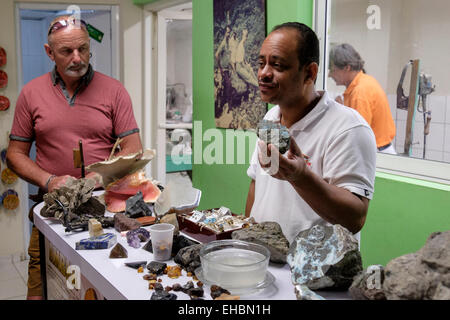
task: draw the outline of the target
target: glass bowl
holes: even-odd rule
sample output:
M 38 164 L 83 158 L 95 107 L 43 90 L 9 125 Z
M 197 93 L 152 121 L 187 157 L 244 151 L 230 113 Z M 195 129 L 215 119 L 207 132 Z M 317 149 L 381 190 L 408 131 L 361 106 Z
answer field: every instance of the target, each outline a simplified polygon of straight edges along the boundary
M 203 276 L 208 283 L 215 284 L 225 288 L 235 288 L 233 289 L 256 287 L 265 280 L 270 256 L 269 250 L 265 247 L 261 245 L 239 240 L 220 240 L 213 241 L 203 246 L 200 251 L 200 257 Z

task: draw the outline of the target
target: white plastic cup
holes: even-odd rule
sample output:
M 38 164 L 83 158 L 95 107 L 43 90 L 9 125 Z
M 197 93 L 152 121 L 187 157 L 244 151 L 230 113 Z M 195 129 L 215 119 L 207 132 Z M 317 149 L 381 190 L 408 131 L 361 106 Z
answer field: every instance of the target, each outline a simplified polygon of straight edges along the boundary
M 175 227 L 174 225 L 166 223 L 153 224 L 149 229 L 152 243 L 153 255 L 154 259 L 158 261 L 163 261 L 170 260 L 171 256 L 172 247 L 173 241 L 173 235 Z

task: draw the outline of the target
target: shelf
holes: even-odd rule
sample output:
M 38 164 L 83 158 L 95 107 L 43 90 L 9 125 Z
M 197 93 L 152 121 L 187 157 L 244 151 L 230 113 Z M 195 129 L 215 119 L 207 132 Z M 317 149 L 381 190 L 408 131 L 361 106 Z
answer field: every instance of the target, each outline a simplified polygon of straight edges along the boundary
M 160 124 L 158 125 L 159 129 L 192 129 L 192 123 L 186 123 L 181 122 L 177 123 L 166 123 Z

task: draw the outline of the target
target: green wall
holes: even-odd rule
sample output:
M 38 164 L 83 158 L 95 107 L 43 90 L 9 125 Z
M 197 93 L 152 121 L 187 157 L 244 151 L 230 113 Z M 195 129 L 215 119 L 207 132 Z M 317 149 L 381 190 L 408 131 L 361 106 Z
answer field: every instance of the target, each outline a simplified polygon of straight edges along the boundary
M 232 135 L 239 139 L 247 139 L 247 154 L 245 164 L 195 164 L 195 157 L 201 157 L 208 146 L 215 143 L 213 139 L 207 142 L 194 126 L 193 135 L 193 150 L 194 154 L 193 175 L 193 185 L 203 191 L 199 209 L 203 209 L 226 206 L 236 213 L 244 213 L 245 205 L 250 180 L 246 173 L 251 155 L 256 142 L 256 137 L 254 133 L 228 129 L 216 129 L 220 133 L 225 144 L 232 142 L 226 137 Z M 213 0 L 193 0 L 193 100 L 194 106 L 193 121 L 201 121 L 203 133 L 208 129 L 215 128 L 214 113 L 214 82 L 213 78 L 214 70 L 213 41 Z M 311 26 L 312 22 L 312 0 L 266 0 L 266 15 L 268 31 L 277 24 L 288 21 L 300 21 Z
M 363 261 L 365 267 L 374 264 L 380 264 L 384 265 L 392 259 L 405 254 L 415 252 L 424 245 L 429 235 L 433 232 L 450 230 L 450 186 L 426 182 L 420 180 L 400 177 L 377 172 L 374 197 L 370 204 L 366 223 L 361 233 L 361 250 Z
M 370 203 L 367 221 L 361 233 L 361 250 L 364 267 L 374 264 L 385 264 L 392 259 L 401 255 L 417 251 L 425 242 L 427 238 L 432 232 L 450 230 L 450 187 L 421 181 L 377 173 L 374 198 Z M 193 0 L 193 63 L 194 121 L 201 121 L 202 130 L 196 129 L 194 124 L 193 137 L 194 157 L 202 157 L 202 153 L 215 141 L 202 139 L 202 134 L 206 129 L 215 128 L 214 116 L 213 55 L 213 0 Z M 248 162 L 240 165 L 212 164 L 193 164 L 193 185 L 203 191 L 199 210 L 227 205 L 234 213 L 243 213 L 250 180 L 246 174 Z M 266 0 L 267 24 L 268 31 L 276 24 L 288 21 L 300 21 L 312 25 L 312 0 Z M 256 139 L 255 134 L 236 130 L 217 129 L 224 141 L 228 132 L 242 139 L 246 134 L 251 137 L 247 139 L 248 147 L 253 150 Z M 224 150 L 216 150 L 220 153 Z

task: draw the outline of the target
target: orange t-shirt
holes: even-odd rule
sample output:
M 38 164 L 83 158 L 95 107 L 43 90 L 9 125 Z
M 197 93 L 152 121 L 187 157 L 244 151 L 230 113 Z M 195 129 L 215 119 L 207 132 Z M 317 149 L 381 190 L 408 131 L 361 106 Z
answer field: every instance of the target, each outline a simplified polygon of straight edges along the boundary
M 387 96 L 382 88 L 375 78 L 360 71 L 352 81 L 344 93 L 344 105 L 353 108 L 359 112 L 369 124 L 375 134 L 377 147 L 381 147 L 390 143 L 395 136 L 396 132 L 395 124 L 391 113 Z

